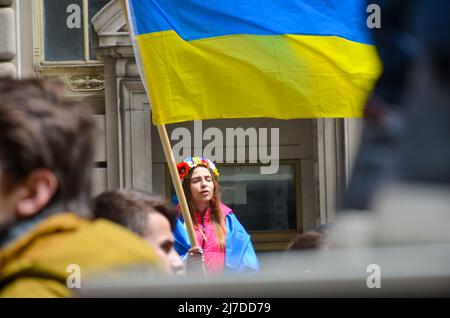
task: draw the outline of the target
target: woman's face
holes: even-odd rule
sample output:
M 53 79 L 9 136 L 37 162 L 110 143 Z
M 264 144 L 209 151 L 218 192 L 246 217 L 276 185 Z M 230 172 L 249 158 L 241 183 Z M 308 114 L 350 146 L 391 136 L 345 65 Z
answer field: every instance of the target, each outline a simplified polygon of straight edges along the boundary
M 201 207 L 209 204 L 213 196 L 214 189 L 214 185 L 213 178 L 208 168 L 200 166 L 195 168 L 193 172 L 191 177 L 190 188 L 192 196 L 192 200 L 193 200 L 196 207 Z

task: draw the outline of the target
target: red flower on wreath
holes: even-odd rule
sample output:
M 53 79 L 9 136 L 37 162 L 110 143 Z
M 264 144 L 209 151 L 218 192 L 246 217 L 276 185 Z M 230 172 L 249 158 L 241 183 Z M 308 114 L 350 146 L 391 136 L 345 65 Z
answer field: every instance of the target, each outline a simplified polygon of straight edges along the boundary
M 209 164 L 207 160 L 203 159 L 201 161 L 201 165 L 206 166 L 204 167 L 209 167 Z
M 180 179 L 183 180 L 187 175 L 189 171 L 189 165 L 185 162 L 181 162 L 177 164 L 177 167 Z

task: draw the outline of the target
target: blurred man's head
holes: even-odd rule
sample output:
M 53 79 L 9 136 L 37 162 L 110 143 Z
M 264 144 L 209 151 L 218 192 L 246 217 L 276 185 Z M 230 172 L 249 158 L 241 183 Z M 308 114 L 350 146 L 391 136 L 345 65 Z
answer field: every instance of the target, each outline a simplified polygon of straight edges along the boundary
M 176 225 L 177 212 L 174 206 L 162 198 L 157 196 L 152 196 L 142 192 L 123 190 L 116 190 L 103 193 L 94 199 L 93 210 L 96 218 L 103 218 L 119 224 L 127 228 L 143 238 L 149 245 L 153 247 L 164 263 L 168 271 L 178 274 L 184 272 L 185 266 L 174 248 L 174 238 L 172 232 Z
M 48 81 L 35 79 L 27 80 L 11 80 L 5 79 L 0 82 L 0 235 L 20 220 L 33 217 L 43 212 L 56 212 L 69 211 L 87 215 L 90 194 L 95 132 L 95 124 L 87 106 L 65 100 L 63 85 Z
M 333 225 L 331 222 L 326 224 L 322 224 L 317 226 L 311 230 L 307 232 L 302 234 L 298 234 L 290 243 L 287 248 L 287 250 L 299 250 L 322 249 L 327 249 L 327 240 L 328 234 Z
M 313 231 L 309 231 L 309 232 L 302 234 L 297 235 L 292 242 L 288 245 L 287 250 L 314 250 L 319 249 L 323 246 L 324 242 L 324 234 L 317 232 Z

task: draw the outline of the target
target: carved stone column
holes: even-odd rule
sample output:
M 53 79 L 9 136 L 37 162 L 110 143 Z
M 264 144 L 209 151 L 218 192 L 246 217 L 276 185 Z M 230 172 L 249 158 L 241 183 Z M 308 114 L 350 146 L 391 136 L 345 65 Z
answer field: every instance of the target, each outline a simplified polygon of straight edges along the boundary
M 130 39 L 126 28 L 125 21 L 122 15 L 119 1 L 111 1 L 96 15 L 92 21 L 96 35 L 96 45 L 95 50 L 97 58 L 105 63 L 105 103 L 107 175 L 107 185 L 109 189 L 124 188 L 142 190 L 152 193 L 152 170 L 151 113 L 146 93 L 139 76 Z

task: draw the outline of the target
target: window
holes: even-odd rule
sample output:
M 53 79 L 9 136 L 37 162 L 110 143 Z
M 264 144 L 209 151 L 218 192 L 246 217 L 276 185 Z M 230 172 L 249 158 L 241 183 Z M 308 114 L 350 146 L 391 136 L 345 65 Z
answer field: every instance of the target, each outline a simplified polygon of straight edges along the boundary
M 90 21 L 97 12 L 110 1 L 108 0 L 44 0 L 44 59 L 47 62 L 76 61 L 83 62 L 87 62 L 95 60 L 92 48 L 92 31 L 90 25 Z
M 245 228 L 251 235 L 254 246 L 257 251 L 272 251 L 285 249 L 290 241 L 294 238 L 297 233 L 302 231 L 302 220 L 300 196 L 300 162 L 296 160 L 281 160 L 278 172 L 272 175 L 264 175 L 260 173 L 260 165 L 254 164 L 216 164 L 220 172 L 219 182 L 222 189 L 222 202 L 231 208 Z M 178 202 L 171 182 L 169 170 L 166 165 L 166 183 L 169 196 L 174 204 Z
M 277 174 L 269 174 L 265 175 L 260 173 L 260 166 L 254 165 L 223 165 L 218 167 L 221 172 L 220 184 L 223 190 L 222 201 L 233 209 L 241 222 L 248 231 L 284 231 L 297 229 L 297 208 L 296 167 L 292 164 L 281 164 Z

